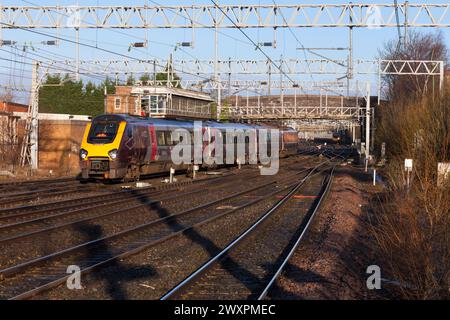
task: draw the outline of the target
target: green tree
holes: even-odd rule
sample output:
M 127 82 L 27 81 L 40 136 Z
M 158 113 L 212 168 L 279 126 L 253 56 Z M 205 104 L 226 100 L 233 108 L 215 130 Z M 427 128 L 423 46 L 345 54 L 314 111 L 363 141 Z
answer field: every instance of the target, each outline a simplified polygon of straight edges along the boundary
M 168 64 L 163 72 L 160 72 L 156 74 L 156 81 L 162 81 L 165 85 L 168 80 L 170 76 L 170 80 L 173 87 L 178 88 L 182 88 L 180 82 L 181 78 L 173 71 L 173 67 L 169 64 Z
M 151 79 L 150 75 L 148 73 L 144 73 L 144 75 L 143 73 L 139 79 L 142 83 L 144 85 L 148 83 Z
M 104 88 L 106 84 L 111 91 L 110 83 L 106 82 L 99 85 L 89 82 L 85 86 L 82 80 L 78 81 L 74 81 L 67 75 L 62 78 L 59 76 L 48 76 L 46 80 L 40 89 L 39 96 L 39 111 L 43 113 L 74 114 L 95 116 L 104 112 Z
M 115 82 L 111 79 L 108 77 L 106 77 L 106 78 L 103 82 L 101 86 L 103 88 L 107 87 L 106 88 L 107 94 L 115 94 Z
M 130 86 L 135 84 L 135 77 L 134 79 L 133 75 L 131 75 L 127 78 L 126 83 L 127 84 L 125 85 Z

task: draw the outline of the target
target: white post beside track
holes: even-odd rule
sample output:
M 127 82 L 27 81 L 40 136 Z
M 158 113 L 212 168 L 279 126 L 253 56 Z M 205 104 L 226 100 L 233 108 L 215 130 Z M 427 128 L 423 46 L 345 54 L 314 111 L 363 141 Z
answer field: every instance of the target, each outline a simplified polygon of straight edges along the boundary
M 199 169 L 199 166 L 198 165 L 194 165 L 193 168 L 193 180 L 197 179 L 196 178 L 196 173 Z

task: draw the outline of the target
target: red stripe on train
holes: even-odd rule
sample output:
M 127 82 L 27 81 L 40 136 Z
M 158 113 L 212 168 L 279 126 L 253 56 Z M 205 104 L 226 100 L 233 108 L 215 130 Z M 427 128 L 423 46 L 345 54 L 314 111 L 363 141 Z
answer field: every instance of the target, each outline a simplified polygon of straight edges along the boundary
M 152 147 L 151 154 L 151 159 L 153 162 L 156 158 L 157 148 L 157 143 L 156 138 L 155 129 L 153 125 L 150 125 L 149 127 L 149 131 L 151 139 L 151 149 Z

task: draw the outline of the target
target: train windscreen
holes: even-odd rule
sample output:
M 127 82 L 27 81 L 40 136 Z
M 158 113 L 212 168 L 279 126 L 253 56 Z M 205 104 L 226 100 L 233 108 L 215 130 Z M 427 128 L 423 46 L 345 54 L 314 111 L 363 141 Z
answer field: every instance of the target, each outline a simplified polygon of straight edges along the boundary
M 94 122 L 91 127 L 88 137 L 88 143 L 99 144 L 112 143 L 115 138 L 117 133 L 118 127 L 118 123 L 114 122 Z

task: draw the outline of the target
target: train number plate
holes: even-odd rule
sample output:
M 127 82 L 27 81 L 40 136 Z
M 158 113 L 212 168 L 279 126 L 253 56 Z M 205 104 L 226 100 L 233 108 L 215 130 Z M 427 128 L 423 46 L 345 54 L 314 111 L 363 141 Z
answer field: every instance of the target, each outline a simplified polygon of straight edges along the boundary
M 109 169 L 109 166 L 107 161 L 92 161 L 91 164 L 91 169 L 97 171 L 104 171 Z

